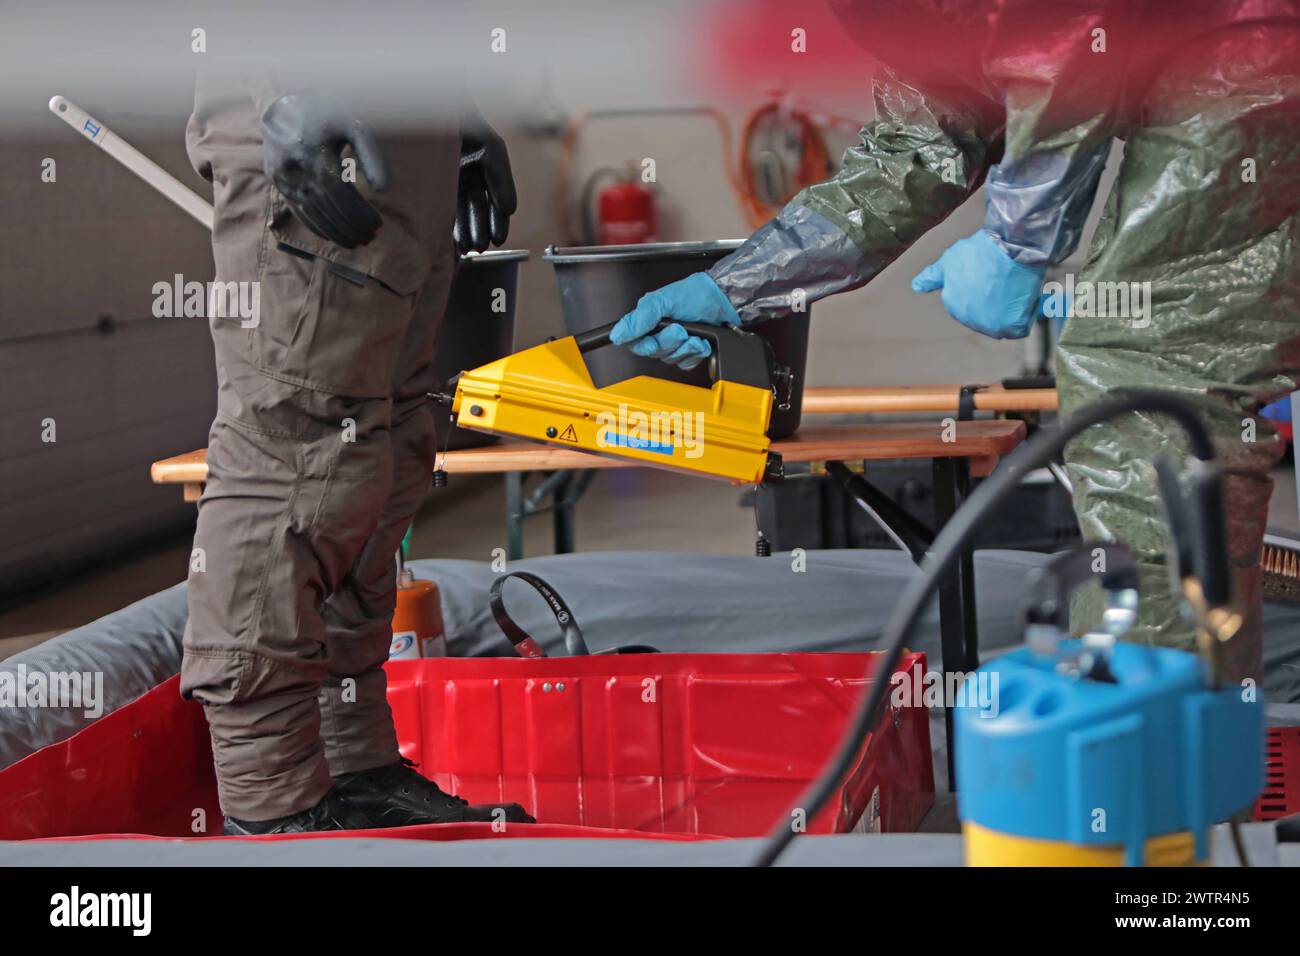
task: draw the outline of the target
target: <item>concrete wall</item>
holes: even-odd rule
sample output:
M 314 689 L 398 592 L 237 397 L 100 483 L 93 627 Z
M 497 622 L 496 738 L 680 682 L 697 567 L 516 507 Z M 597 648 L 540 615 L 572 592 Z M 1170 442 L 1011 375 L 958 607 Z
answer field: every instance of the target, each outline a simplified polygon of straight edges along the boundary
M 147 470 L 154 459 L 203 445 L 214 405 L 215 377 L 204 320 L 153 318 L 153 284 L 181 272 L 187 280 L 206 281 L 212 276 L 208 233 L 103 154 L 47 114 L 42 125 L 34 115 L 19 135 L 6 135 L 0 146 L 0 219 L 0 525 L 0 594 L 28 588 L 161 531 L 192 521 L 193 507 L 182 503 L 174 490 L 151 485 Z M 138 125 L 123 117 L 137 146 L 183 181 L 201 189 L 183 153 L 183 91 L 171 123 Z M 41 181 L 44 159 L 55 160 L 55 182 Z M 83 92 L 81 104 L 97 113 L 102 105 Z

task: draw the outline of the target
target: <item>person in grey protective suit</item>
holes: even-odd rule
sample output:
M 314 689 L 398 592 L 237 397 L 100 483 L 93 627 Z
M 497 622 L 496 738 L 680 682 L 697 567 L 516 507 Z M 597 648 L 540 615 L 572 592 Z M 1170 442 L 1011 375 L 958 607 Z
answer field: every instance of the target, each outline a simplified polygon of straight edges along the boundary
M 187 133 L 188 152 L 197 171 L 214 185 L 216 280 L 260 283 L 260 318 L 256 324 L 214 316 L 210 322 L 218 369 L 218 410 L 209 435 L 208 480 L 199 508 L 188 600 L 181 689 L 205 706 L 227 834 L 258 834 L 463 821 L 532 822 L 518 803 L 472 806 L 427 781 L 398 751 L 384 674 L 395 604 L 394 553 L 431 483 L 435 431 L 427 398 L 436 330 L 460 251 L 502 243 L 516 200 L 504 143 L 473 109 L 466 112 L 459 129 L 448 129 L 389 156 L 363 121 L 324 92 L 287 86 L 265 71 L 238 79 L 201 77 Z M 415 309 L 423 290 L 432 310 Z
M 999 338 L 1026 336 L 1038 313 L 1045 272 L 1076 249 L 1114 138 L 1125 140 L 1124 158 L 1077 287 L 1104 290 L 1135 283 L 1151 292 L 1144 315 L 1081 309 L 1068 318 L 1058 346 L 1058 381 L 1065 415 L 1119 387 L 1164 389 L 1195 402 L 1212 431 L 1227 472 L 1228 536 L 1244 624 L 1227 651 L 1227 669 L 1235 678 L 1258 677 L 1262 642 L 1261 551 L 1273 467 L 1284 447 L 1270 425 L 1254 417 L 1261 406 L 1296 389 L 1300 378 L 1300 0 L 960 0 L 830 0 L 846 29 L 886 64 L 873 84 L 876 112 L 832 179 L 807 188 L 736 251 L 709 270 L 647 294 L 611 336 L 638 353 L 689 366 L 707 356 L 710 345 L 676 325 L 652 332 L 662 318 L 740 326 L 782 318 L 792 306 L 864 285 L 984 185 L 986 212 L 982 229 L 956 243 L 912 280 L 917 293 L 939 292 L 947 312 L 973 330 Z M 1090 430 L 1068 446 L 1065 458 L 1084 535 L 1129 544 L 1139 562 L 1143 598 L 1139 622 L 1128 639 L 1191 648 L 1195 637 L 1169 579 L 1153 466 L 1156 455 L 1186 453 L 1179 431 L 1158 417 L 1134 415 Z M 1071 610 L 1075 631 L 1098 625 L 1099 589 L 1089 589 Z

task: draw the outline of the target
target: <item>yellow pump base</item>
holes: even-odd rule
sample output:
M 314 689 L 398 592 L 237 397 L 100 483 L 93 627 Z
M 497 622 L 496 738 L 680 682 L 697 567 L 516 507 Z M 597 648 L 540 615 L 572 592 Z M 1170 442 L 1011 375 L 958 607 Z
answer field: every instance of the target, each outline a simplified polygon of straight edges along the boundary
M 637 461 L 645 465 L 693 473 L 744 484 L 779 476 L 780 456 L 772 453 L 766 432 L 775 400 L 772 387 L 727 380 L 720 372 L 710 389 L 643 375 L 597 389 L 586 367 L 582 352 L 608 343 L 608 326 L 582 341 L 572 336 L 549 341 L 459 375 L 451 405 L 460 427 L 523 438 L 581 451 Z M 715 350 L 727 345 L 731 334 L 761 341 L 748 333 L 727 331 L 715 337 Z
M 963 824 L 966 866 L 1033 867 L 1125 867 L 1124 847 L 1090 847 L 1060 841 L 1031 838 L 1000 832 L 968 822 Z M 1145 843 L 1144 866 L 1169 867 L 1200 865 L 1195 856 L 1195 840 L 1190 832 L 1177 832 L 1151 838 Z

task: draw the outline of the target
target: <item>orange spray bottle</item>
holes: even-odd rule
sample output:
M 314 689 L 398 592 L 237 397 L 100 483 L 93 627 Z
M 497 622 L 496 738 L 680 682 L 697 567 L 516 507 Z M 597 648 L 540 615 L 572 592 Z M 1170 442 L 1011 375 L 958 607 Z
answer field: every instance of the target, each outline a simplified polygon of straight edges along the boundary
M 412 570 L 406 566 L 405 555 L 410 536 L 409 530 L 397 555 L 397 601 L 392 623 L 392 638 L 389 659 L 399 659 L 448 656 L 438 588 L 434 582 L 415 578 Z

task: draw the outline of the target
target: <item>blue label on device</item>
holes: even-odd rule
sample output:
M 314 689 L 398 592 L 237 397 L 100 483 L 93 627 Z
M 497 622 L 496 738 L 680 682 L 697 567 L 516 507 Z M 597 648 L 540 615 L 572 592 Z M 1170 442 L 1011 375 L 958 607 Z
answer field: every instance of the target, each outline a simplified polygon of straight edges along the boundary
M 674 445 L 653 442 L 643 438 L 625 435 L 615 432 L 606 432 L 606 440 L 610 445 L 645 451 L 668 456 L 672 456 L 675 449 Z

